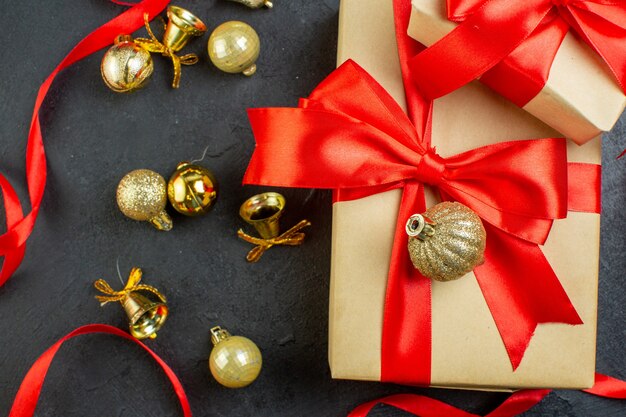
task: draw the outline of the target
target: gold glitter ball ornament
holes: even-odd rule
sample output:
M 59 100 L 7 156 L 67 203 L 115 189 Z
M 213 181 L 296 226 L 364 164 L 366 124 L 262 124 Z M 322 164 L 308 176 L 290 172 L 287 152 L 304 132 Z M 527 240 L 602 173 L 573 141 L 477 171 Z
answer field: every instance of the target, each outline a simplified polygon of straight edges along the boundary
M 149 221 L 156 229 L 167 231 L 171 230 L 173 225 L 170 217 L 165 211 L 167 200 L 166 183 L 163 177 L 157 173 L 153 171 L 145 169 L 140 169 L 131 172 L 124 176 L 118 185 L 116 196 L 118 207 L 124 215 L 134 220 L 141 221 Z
M 455 202 L 442 202 L 429 209 L 424 214 L 415 214 L 408 219 L 406 226 L 406 231 L 409 236 L 408 248 L 413 265 L 425 276 L 438 281 L 450 281 L 460 278 L 484 262 L 484 255 L 486 240 L 486 232 L 479 216 L 470 209 L 462 204 Z
M 106 85 L 115 92 L 122 93 L 131 92 L 141 88 L 147 83 L 153 72 L 153 62 L 150 53 L 134 42 L 130 36 L 126 35 L 120 35 L 115 40 L 115 44 L 104 54 L 101 64 L 101 75 Z
M 273 7 L 273 3 L 269 0 L 228 0 L 230 1 L 240 3 L 250 8 L 256 9 L 260 8 L 264 6 L 268 8 L 272 8 Z
M 211 329 L 211 339 L 214 346 L 209 357 L 209 368 L 211 373 L 218 383 L 229 388 L 242 388 L 252 383 L 258 376 L 262 367 L 262 355 L 255 343 L 249 339 L 241 336 L 233 336 L 226 330 L 218 326 Z
M 208 54 L 211 60 L 216 67 L 221 70 L 228 73 L 242 73 L 247 76 L 251 76 L 255 73 L 257 68 L 255 63 L 260 53 L 260 40 L 255 30 L 249 25 L 243 22 L 237 21 L 228 21 L 217 27 L 212 33 L 208 41 Z
M 215 203 L 218 195 L 218 185 L 214 176 L 211 171 L 204 167 L 186 162 L 181 162 L 169 180 L 167 187 L 167 192 L 170 203 L 175 210 L 183 215 L 192 216 L 202 215 L 208 213 Z

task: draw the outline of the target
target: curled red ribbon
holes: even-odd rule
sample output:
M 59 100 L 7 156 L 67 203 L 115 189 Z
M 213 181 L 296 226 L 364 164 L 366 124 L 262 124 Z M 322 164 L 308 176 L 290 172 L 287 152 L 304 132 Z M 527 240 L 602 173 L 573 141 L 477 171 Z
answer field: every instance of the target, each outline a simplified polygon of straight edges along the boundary
M 413 58 L 410 64 L 414 82 L 425 97 L 432 99 L 443 96 L 480 77 L 483 82 L 518 105 L 523 106 L 539 93 L 545 85 L 554 58 L 567 32 L 571 29 L 604 60 L 622 89 L 626 90 L 626 2 L 613 0 L 528 0 L 520 1 L 498 0 L 447 0 L 448 18 L 461 24 L 443 38 Z
M 379 404 L 386 404 L 420 417 L 482 417 L 479 415 L 467 412 L 442 402 L 425 396 L 414 394 L 399 394 L 389 396 L 360 405 L 351 412 L 348 417 L 366 417 L 373 407 Z M 513 417 L 530 409 L 540 402 L 551 390 L 544 389 L 542 390 L 524 390 L 518 391 L 513 394 L 492 412 L 488 413 L 484 417 Z M 596 374 L 594 387 L 583 391 L 598 396 L 615 399 L 626 399 L 626 382 L 600 374 Z
M 98 28 L 78 43 L 47 78 L 41 86 L 37 95 L 29 131 L 26 154 L 26 176 L 31 208 L 31 212 L 24 216 L 21 204 L 14 189 L 4 175 L 0 174 L 0 188 L 3 194 L 7 228 L 6 232 L 0 236 L 0 256 L 4 256 L 4 260 L 0 274 L 0 287 L 6 282 L 20 265 L 24 256 L 26 242 L 32 232 L 40 207 L 46 184 L 46 161 L 40 122 L 39 117 L 39 110 L 55 78 L 59 72 L 76 62 L 111 44 L 117 35 L 131 33 L 142 27 L 144 23 L 144 12 L 152 18 L 158 15 L 168 4 L 170 0 L 143 0 L 115 18 Z
M 190 406 L 182 385 L 177 377 L 170 367 L 154 352 L 144 344 L 127 333 L 117 328 L 111 326 L 100 324 L 91 324 L 79 328 L 69 333 L 54 344 L 39 357 L 28 371 L 17 393 L 8 417 L 33 417 L 45 378 L 49 368 L 57 352 L 65 342 L 77 336 L 97 333 L 114 335 L 131 341 L 143 348 L 158 364 L 163 370 L 173 386 L 182 408 L 184 417 L 192 417 Z

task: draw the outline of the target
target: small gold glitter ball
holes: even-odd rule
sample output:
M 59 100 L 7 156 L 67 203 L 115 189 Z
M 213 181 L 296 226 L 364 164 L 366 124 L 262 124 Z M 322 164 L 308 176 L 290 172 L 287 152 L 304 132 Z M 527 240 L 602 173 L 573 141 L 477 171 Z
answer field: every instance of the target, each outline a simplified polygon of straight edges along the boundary
M 256 61 L 260 52 L 260 40 L 255 30 L 249 25 L 243 22 L 237 21 L 228 21 L 217 27 L 212 33 L 208 41 L 208 55 L 215 66 L 221 70 L 228 73 L 242 73 L 247 76 L 253 75 L 256 71 Z
M 212 337 L 212 341 L 214 345 L 209 358 L 209 368 L 211 373 L 218 383 L 229 388 L 242 388 L 252 383 L 258 376 L 262 367 L 262 355 L 256 344 L 249 339 L 241 336 L 233 336 L 227 331 L 218 326 L 211 329 Z
M 208 213 L 215 203 L 218 195 L 218 184 L 212 172 L 201 166 L 185 162 L 181 162 L 168 181 L 167 192 L 170 203 L 175 210 L 183 215 L 192 216 L 202 215 Z
M 140 169 L 131 172 L 124 176 L 118 185 L 116 196 L 118 207 L 124 215 L 134 220 L 141 221 L 149 221 L 156 229 L 161 230 L 168 231 L 172 229 L 172 220 L 165 211 L 165 207 L 167 202 L 166 183 L 163 177 L 157 173 L 153 171 L 145 169 Z
M 103 57 L 101 64 L 101 75 L 106 85 L 115 92 L 122 93 L 134 91 L 144 86 L 152 75 L 154 67 L 150 53 L 134 42 L 130 36 L 126 35 L 122 35 L 115 39 L 115 44 L 107 51 Z
M 479 216 L 470 209 L 462 204 L 455 202 L 442 202 L 429 209 L 421 215 L 412 215 L 407 224 L 407 232 L 410 236 L 408 248 L 413 265 L 425 276 L 438 281 L 450 281 L 460 278 L 484 262 L 484 254 L 486 242 L 486 232 Z

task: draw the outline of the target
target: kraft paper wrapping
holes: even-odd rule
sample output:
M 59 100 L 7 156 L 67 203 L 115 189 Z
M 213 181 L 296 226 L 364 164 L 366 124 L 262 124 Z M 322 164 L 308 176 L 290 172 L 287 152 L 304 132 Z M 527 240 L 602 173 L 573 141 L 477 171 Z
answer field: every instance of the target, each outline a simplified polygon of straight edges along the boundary
M 567 137 L 580 144 L 584 143 L 613 127 L 626 106 L 626 98 L 608 67 L 588 45 L 578 40 L 570 31 L 566 36 L 555 58 L 546 84 L 541 92 L 522 108 Z M 433 44 L 455 28 L 457 24 L 447 20 L 445 0 L 412 0 L 412 12 L 408 33 L 411 37 L 428 46 Z
M 543 249 L 585 324 L 581 325 L 547 324 L 539 326 L 518 370 L 513 372 L 502 341 L 473 273 L 457 281 L 445 283 L 433 282 L 432 386 L 483 389 L 510 389 L 530 387 L 585 388 L 593 384 L 595 365 L 597 286 L 599 262 L 599 214 L 570 213 L 567 218 L 556 222 Z M 333 215 L 329 339 L 329 360 L 333 378 L 379 381 L 380 377 L 380 357 L 384 302 L 387 276 L 401 191 L 396 190 L 353 201 L 334 203 Z M 549 137 L 557 134 L 552 129 L 478 83 L 475 82 L 437 101 L 434 108 L 433 142 L 441 156 L 449 156 L 480 146 L 507 140 Z M 392 0 L 342 0 L 339 20 L 338 65 L 351 57 L 375 77 L 399 103 L 405 104 L 394 31 Z M 569 161 L 600 163 L 600 140 L 596 138 L 582 146 L 568 143 Z M 429 195 L 428 206 L 437 202 Z

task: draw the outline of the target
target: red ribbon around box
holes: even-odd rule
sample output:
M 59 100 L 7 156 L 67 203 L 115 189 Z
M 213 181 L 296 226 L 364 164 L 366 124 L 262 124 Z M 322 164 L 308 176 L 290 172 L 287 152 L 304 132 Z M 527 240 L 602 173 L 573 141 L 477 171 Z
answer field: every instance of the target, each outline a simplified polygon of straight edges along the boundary
M 619 0 L 447 0 L 448 20 L 460 23 L 453 31 L 411 60 L 410 67 L 414 75 L 413 81 L 425 97 L 432 99 L 443 96 L 480 77 L 482 82 L 521 107 L 525 105 L 542 90 L 547 80 L 555 56 L 568 30 L 572 29 L 577 36 L 591 47 L 608 66 L 624 92 L 626 88 L 626 2 Z
M 520 364 L 537 324 L 551 322 L 581 324 L 580 318 L 539 246 L 544 243 L 554 220 L 566 217 L 568 210 L 599 213 L 600 166 L 587 164 L 568 164 L 564 139 L 545 139 L 506 142 L 479 148 L 450 158 L 441 158 L 430 146 L 430 125 L 431 105 L 408 90 L 412 112 L 421 129 L 411 122 L 399 106 L 378 83 L 354 62 L 348 61 L 329 76 L 296 108 L 253 109 L 248 112 L 257 145 L 244 179 L 244 183 L 276 186 L 333 189 L 337 200 L 344 201 L 398 188 L 403 190 L 387 283 L 381 350 L 381 381 L 426 385 L 430 384 L 431 344 L 431 282 L 414 269 L 408 257 L 405 221 L 412 213 L 425 211 L 423 183 L 437 188 L 442 199 L 458 201 L 470 207 L 483 219 L 487 232 L 486 262 L 474 272 L 499 331 L 514 369 Z

